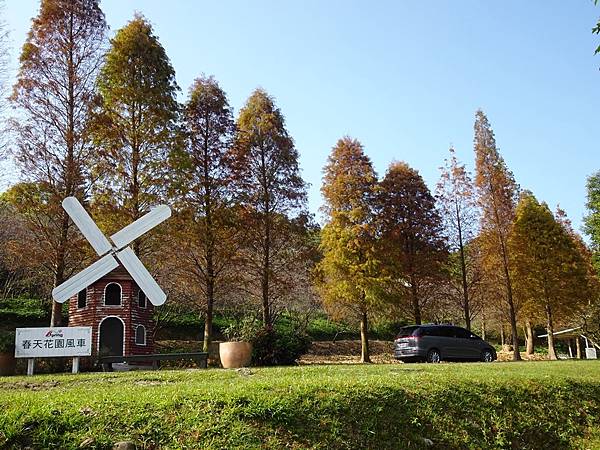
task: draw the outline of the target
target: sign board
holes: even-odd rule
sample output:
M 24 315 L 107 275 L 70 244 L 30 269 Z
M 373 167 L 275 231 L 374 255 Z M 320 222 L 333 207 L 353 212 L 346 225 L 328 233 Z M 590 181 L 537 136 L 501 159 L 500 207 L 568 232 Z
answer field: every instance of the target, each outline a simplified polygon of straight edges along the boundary
M 597 359 L 597 356 L 596 349 L 592 347 L 588 347 L 587 349 L 586 347 L 586 359 Z
M 92 332 L 92 327 L 57 327 L 53 328 L 44 327 L 40 328 L 17 328 L 15 342 L 15 358 L 73 357 L 86 356 L 91 356 Z

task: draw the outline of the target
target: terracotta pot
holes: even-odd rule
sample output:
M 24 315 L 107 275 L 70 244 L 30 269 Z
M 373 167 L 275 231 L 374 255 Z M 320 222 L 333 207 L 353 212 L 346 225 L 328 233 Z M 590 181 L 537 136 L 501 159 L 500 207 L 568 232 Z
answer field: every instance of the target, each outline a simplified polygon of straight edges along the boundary
M 13 353 L 0 353 L 0 376 L 14 375 L 16 367 L 16 360 Z
M 219 344 L 219 352 L 221 363 L 224 368 L 238 368 L 250 365 L 252 353 L 252 344 L 249 342 L 225 342 Z

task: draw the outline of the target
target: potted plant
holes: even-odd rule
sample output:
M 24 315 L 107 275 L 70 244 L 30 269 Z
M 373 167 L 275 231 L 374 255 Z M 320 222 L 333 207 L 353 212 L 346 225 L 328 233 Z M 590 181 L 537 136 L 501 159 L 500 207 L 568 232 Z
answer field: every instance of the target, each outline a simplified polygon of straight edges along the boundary
M 252 342 L 256 334 L 258 328 L 256 320 L 251 317 L 247 317 L 230 324 L 223 332 L 227 338 L 228 342 L 219 343 L 219 352 L 221 363 L 223 368 L 238 368 L 248 366 L 250 363 L 252 355 Z
M 15 374 L 16 360 L 14 356 L 15 348 L 15 331 L 0 331 L 0 376 L 11 375 Z

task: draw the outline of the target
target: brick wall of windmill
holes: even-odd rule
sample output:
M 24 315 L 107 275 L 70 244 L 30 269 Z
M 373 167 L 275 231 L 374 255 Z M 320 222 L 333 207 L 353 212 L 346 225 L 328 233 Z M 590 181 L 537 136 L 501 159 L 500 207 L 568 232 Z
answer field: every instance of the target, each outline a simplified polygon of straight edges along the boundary
M 70 299 L 69 310 L 69 326 L 92 326 L 92 347 L 93 355 L 97 355 L 99 342 L 99 329 L 101 321 L 109 316 L 118 317 L 124 322 L 124 355 L 150 354 L 154 352 L 153 334 L 155 325 L 152 319 L 154 306 L 147 299 L 145 308 L 140 308 L 138 302 L 138 295 L 139 289 L 126 273 L 121 273 L 120 269 L 118 269 L 87 288 L 86 297 L 86 307 L 78 308 L 77 295 Z M 104 305 L 104 295 L 106 286 L 111 283 L 118 283 L 121 287 L 122 302 L 120 306 Z M 138 345 L 135 341 L 136 327 L 143 324 L 146 330 L 146 345 Z

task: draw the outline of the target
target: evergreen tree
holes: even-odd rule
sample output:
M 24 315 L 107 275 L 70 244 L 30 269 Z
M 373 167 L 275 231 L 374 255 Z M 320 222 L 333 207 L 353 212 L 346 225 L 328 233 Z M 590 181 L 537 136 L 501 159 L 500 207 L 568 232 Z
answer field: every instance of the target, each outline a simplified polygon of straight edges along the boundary
M 377 176 L 368 157 L 364 154 L 362 145 L 356 140 L 345 136 L 337 142 L 330 155 L 324 170 L 324 176 L 321 191 L 325 200 L 323 210 L 327 217 L 327 223 L 322 230 L 321 239 L 321 247 L 323 258 L 318 267 L 321 278 L 320 286 L 325 306 L 332 312 L 356 318 L 360 321 L 361 340 L 361 362 L 370 362 L 368 339 L 368 319 L 378 306 L 377 284 L 380 271 L 376 255 L 375 197 L 377 182 Z
M 44 203 L 38 204 L 17 203 L 17 207 L 21 206 L 28 211 L 38 210 L 29 223 L 46 262 L 53 272 L 54 286 L 59 285 L 79 269 L 78 236 L 61 204 L 64 197 L 75 196 L 83 200 L 90 186 L 88 166 L 93 150 L 89 137 L 89 108 L 93 98 L 96 78 L 100 64 L 107 26 L 97 0 L 42 0 L 38 15 L 33 19 L 31 28 L 21 52 L 19 71 L 11 100 L 20 113 L 19 119 L 12 120 L 12 126 L 15 131 L 15 159 L 26 179 L 37 184 L 45 193 Z M 58 326 L 61 322 L 61 305 L 53 302 L 51 326 Z M 34 201 L 41 200 L 36 195 L 24 198 Z
M 531 193 L 524 193 L 517 208 L 515 222 L 510 236 L 509 245 L 513 261 L 511 269 L 514 281 L 516 294 L 527 304 L 537 307 L 545 316 L 548 335 L 548 354 L 550 359 L 557 359 L 553 336 L 557 319 L 580 314 L 590 297 L 591 290 L 588 281 L 585 261 L 566 229 L 557 222 L 546 204 L 540 204 Z
M 497 149 L 494 135 L 487 118 L 482 111 L 478 110 L 476 114 L 474 145 L 476 160 L 476 175 L 475 184 L 478 191 L 479 204 L 482 210 L 481 224 L 482 234 L 482 249 L 486 266 L 486 273 L 504 286 L 504 298 L 507 308 L 507 314 L 511 329 L 513 348 L 513 360 L 520 360 L 518 340 L 517 317 L 518 306 L 514 300 L 510 266 L 511 262 L 508 244 L 508 238 L 514 218 L 518 187 L 512 174 L 508 169 Z
M 378 199 L 379 231 L 381 235 L 380 247 L 386 273 L 390 280 L 394 292 L 400 294 L 400 298 L 408 300 L 408 309 L 415 324 L 421 324 L 423 317 L 423 309 L 432 298 L 435 287 L 439 284 L 442 278 L 442 267 L 446 257 L 446 245 L 442 236 L 442 222 L 436 207 L 435 200 L 419 173 L 401 161 L 391 164 L 381 184 Z
M 235 143 L 230 154 L 232 173 L 232 180 L 237 190 L 237 200 L 244 210 L 248 271 L 253 278 L 249 281 L 253 287 L 257 287 L 262 309 L 262 319 L 264 327 L 268 329 L 272 328 L 275 299 L 279 295 L 276 286 L 279 271 L 286 270 L 282 260 L 289 251 L 293 233 L 290 227 L 290 215 L 303 213 L 306 201 L 306 186 L 301 176 L 298 161 L 298 152 L 285 127 L 284 117 L 272 98 L 263 89 L 257 89 L 252 94 L 240 112 L 237 122 Z
M 102 212 L 100 222 L 108 231 L 114 231 L 142 216 L 165 195 L 165 182 L 168 178 L 168 155 L 174 144 L 178 111 L 176 96 L 178 89 L 175 79 L 175 72 L 163 48 L 154 34 L 151 26 L 142 16 L 136 15 L 126 26 L 119 30 L 111 41 L 98 81 L 99 94 L 94 114 L 93 136 L 99 152 L 94 172 L 98 179 L 95 188 L 95 202 Z M 148 236 L 144 236 L 133 243 L 134 250 L 137 254 L 146 253 Z

